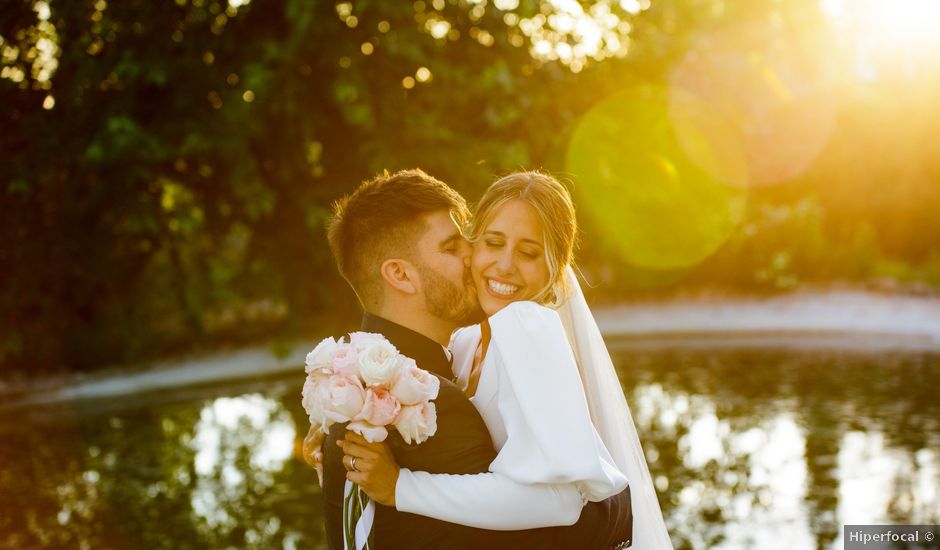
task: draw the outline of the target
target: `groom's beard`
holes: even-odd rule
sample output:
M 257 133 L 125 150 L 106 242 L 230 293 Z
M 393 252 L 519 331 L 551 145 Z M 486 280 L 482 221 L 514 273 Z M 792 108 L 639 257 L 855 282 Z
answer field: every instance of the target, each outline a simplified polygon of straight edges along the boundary
M 430 314 L 438 318 L 453 322 L 459 326 L 468 326 L 482 321 L 486 317 L 479 304 L 475 288 L 469 270 L 465 272 L 463 288 L 457 286 L 433 269 L 423 265 L 416 265 L 418 271 L 425 288 L 425 296 L 426 306 Z

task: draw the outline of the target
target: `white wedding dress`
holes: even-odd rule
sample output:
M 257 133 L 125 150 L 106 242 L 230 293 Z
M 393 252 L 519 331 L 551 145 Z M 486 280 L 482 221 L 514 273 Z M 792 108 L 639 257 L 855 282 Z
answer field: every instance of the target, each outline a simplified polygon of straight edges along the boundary
M 489 318 L 492 335 L 481 369 L 477 390 L 471 400 L 486 423 L 498 454 L 486 473 L 468 475 L 432 474 L 401 469 L 396 489 L 397 510 L 484 529 L 512 530 L 575 524 L 586 501 L 601 501 L 624 490 L 629 482 L 616 464 L 593 424 L 576 362 L 558 312 L 532 302 L 514 302 Z M 466 385 L 481 332 L 479 325 L 456 332 L 450 345 L 455 357 L 454 369 L 458 379 Z
M 570 265 L 565 270 L 571 296 L 556 311 L 530 302 L 514 302 L 490 318 L 491 341 L 482 366 L 476 393 L 471 400 L 487 425 L 498 453 L 487 473 L 468 475 L 432 474 L 402 469 L 396 489 L 397 509 L 479 528 L 510 530 L 575 524 L 586 500 L 598 501 L 622 491 L 629 479 L 633 517 L 633 547 L 637 550 L 673 550 L 633 418 L 605 343 Z M 455 332 L 451 347 L 455 354 L 455 375 L 466 385 L 481 332 L 479 325 Z

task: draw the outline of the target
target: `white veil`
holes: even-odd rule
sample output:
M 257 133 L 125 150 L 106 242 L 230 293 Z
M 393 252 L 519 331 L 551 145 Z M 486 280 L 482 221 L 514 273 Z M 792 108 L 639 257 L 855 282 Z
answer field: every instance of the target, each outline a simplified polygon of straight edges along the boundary
M 669 538 L 645 457 L 631 413 L 602 335 L 588 306 L 572 268 L 567 266 L 566 276 L 569 287 L 569 298 L 557 309 L 577 362 L 592 420 L 598 433 L 617 465 L 629 480 L 633 518 L 633 548 L 637 550 L 672 550 L 673 546 Z

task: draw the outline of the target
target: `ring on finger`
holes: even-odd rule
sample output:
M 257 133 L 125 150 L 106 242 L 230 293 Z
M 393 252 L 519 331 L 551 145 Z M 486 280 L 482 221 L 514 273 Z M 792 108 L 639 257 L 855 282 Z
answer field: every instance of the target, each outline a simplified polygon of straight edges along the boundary
M 350 462 L 350 466 L 351 470 L 355 471 L 359 471 L 356 467 L 356 465 L 357 457 L 351 457 Z

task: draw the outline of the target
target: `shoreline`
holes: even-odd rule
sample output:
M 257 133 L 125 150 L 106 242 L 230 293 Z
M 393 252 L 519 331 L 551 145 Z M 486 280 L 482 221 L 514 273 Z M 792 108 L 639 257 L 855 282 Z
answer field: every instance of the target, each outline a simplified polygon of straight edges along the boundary
M 867 291 L 817 291 L 797 292 L 763 298 L 709 297 L 644 302 L 598 307 L 594 312 L 598 325 L 613 349 L 698 348 L 752 348 L 825 349 L 865 353 L 882 352 L 917 352 L 940 353 L 940 297 L 893 295 Z M 84 400 L 123 396 L 217 382 L 241 380 L 296 371 L 300 380 L 305 355 L 317 342 L 311 340 L 295 343 L 283 358 L 276 357 L 268 345 L 258 345 L 235 350 L 129 366 L 125 371 L 86 375 L 68 375 L 18 384 L 0 383 L 0 412 Z

